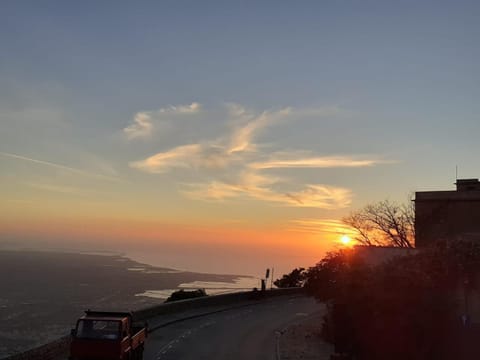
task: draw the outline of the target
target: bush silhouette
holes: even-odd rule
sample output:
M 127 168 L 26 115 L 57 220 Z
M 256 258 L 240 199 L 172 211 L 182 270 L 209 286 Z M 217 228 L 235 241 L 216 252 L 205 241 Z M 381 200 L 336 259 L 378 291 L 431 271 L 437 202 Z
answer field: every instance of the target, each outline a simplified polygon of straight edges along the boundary
M 181 289 L 172 293 L 165 301 L 166 303 L 175 301 L 189 299 L 203 297 L 208 296 L 205 290 L 203 289 L 198 289 L 190 291 Z

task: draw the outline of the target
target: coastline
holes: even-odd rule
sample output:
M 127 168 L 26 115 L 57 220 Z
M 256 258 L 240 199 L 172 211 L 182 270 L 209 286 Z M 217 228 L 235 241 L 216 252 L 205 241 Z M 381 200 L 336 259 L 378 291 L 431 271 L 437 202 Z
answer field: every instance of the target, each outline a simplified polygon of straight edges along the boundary
M 0 358 L 42 344 L 66 334 L 86 308 L 102 310 L 133 310 L 161 303 L 165 299 L 138 295 L 152 290 L 178 289 L 180 285 L 198 282 L 227 283 L 233 284 L 239 276 L 233 275 L 209 274 L 180 271 L 175 269 L 153 266 L 135 261 L 123 255 L 105 255 L 64 252 L 18 250 L 0 250 L 0 287 L 2 291 L 0 295 Z

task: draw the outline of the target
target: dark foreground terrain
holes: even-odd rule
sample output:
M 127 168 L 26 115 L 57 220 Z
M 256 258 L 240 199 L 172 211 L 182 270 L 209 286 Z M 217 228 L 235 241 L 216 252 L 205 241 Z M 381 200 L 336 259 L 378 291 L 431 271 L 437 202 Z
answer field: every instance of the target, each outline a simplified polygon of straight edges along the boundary
M 132 310 L 160 303 L 163 300 L 140 296 L 134 296 L 148 290 L 175 289 L 179 284 L 197 281 L 234 282 L 236 276 L 173 271 L 169 269 L 153 267 L 135 262 L 125 257 L 66 253 L 23 251 L 0 251 L 0 358 L 31 348 L 66 334 L 85 309 Z

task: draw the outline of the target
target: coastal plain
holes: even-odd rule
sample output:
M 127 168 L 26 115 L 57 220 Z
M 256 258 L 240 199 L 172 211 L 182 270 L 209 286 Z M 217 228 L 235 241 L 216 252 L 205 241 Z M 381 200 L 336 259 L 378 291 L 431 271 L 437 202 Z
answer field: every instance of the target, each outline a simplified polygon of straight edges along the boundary
M 1 250 L 0 255 L 0 358 L 32 348 L 67 334 L 70 328 L 74 327 L 76 319 L 87 309 L 115 311 L 128 311 L 162 303 L 165 299 L 142 295 L 151 292 L 181 288 L 183 284 L 231 284 L 234 288 L 241 276 L 197 273 L 157 267 L 139 263 L 120 255 L 105 255 L 40 251 L 13 251 Z

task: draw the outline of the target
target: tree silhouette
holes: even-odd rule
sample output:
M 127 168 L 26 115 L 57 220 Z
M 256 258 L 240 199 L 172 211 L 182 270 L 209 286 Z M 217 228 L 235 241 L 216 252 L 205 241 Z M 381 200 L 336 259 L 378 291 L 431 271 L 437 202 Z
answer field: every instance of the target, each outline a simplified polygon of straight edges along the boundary
M 305 279 L 305 269 L 303 268 L 295 268 L 291 273 L 283 275 L 283 277 L 274 281 L 274 285 L 280 288 L 300 287 L 303 286 Z
M 355 238 L 360 244 L 369 246 L 374 245 L 402 247 L 413 248 L 415 239 L 415 215 L 413 203 L 409 204 L 398 204 L 389 200 L 385 200 L 372 204 L 370 204 L 359 210 L 353 212 L 348 216 L 344 217 L 342 220 L 345 224 L 355 229 L 357 234 Z

